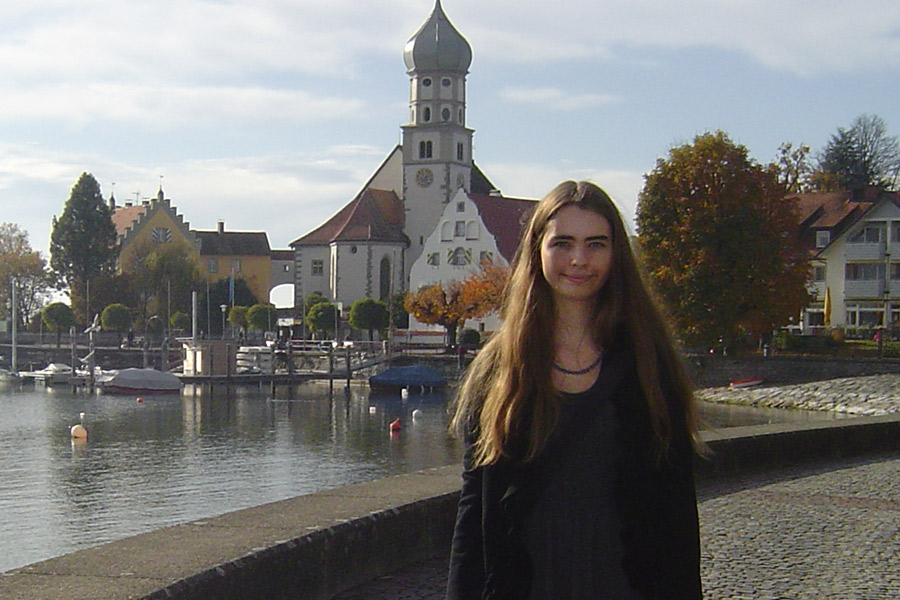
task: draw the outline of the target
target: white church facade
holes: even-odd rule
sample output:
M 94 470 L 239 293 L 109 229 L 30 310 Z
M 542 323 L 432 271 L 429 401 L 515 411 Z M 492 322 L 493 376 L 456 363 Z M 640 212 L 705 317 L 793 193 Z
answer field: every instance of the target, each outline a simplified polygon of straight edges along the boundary
M 524 216 L 532 210 L 535 201 L 503 197 L 476 165 L 472 154 L 473 131 L 466 124 L 466 78 L 472 58 L 471 47 L 446 16 L 438 0 L 430 16 L 405 46 L 403 54 L 409 80 L 409 123 L 401 126 L 401 144 L 393 149 L 357 195 L 323 224 L 289 244 L 294 252 L 294 306 L 302 311 L 304 298 L 316 291 L 347 310 L 354 301 L 364 297 L 386 300 L 393 294 L 435 283 L 462 279 L 479 270 L 483 260 L 503 265 L 512 261 Z M 469 323 L 465 326 L 491 330 L 495 321 Z M 411 318 L 411 330 L 442 330 L 417 323 Z

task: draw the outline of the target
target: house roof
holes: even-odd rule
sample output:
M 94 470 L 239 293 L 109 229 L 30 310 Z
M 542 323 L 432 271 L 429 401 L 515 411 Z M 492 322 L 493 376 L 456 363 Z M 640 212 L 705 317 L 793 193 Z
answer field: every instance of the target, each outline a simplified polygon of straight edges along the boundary
M 218 231 L 193 231 L 200 240 L 200 254 L 204 256 L 271 256 L 271 251 L 266 232 L 240 232 L 216 230 Z
M 408 239 L 403 232 L 404 214 L 402 202 L 393 191 L 366 188 L 354 199 L 318 228 L 291 243 L 290 246 L 328 244 L 336 242 L 395 242 L 408 243 Z
M 488 194 L 468 194 L 476 205 L 484 225 L 496 240 L 498 249 L 503 256 L 508 262 L 512 262 L 521 237 L 522 230 L 537 203 L 535 200 L 512 198 Z
M 861 202 L 853 201 L 849 192 L 826 192 L 824 193 L 807 193 L 794 195 L 787 198 L 794 202 L 799 212 L 801 227 L 805 228 L 818 229 L 826 228 L 831 229 L 846 221 L 848 217 L 864 213 L 872 206 L 872 202 Z
M 135 221 L 137 221 L 145 212 L 148 207 L 142 204 L 136 205 L 131 205 L 127 204 L 124 206 L 119 206 L 115 207 L 112 213 L 112 219 L 119 237 L 124 236 Z
M 294 251 L 290 249 L 280 249 L 276 250 L 271 250 L 271 260 L 294 261 Z

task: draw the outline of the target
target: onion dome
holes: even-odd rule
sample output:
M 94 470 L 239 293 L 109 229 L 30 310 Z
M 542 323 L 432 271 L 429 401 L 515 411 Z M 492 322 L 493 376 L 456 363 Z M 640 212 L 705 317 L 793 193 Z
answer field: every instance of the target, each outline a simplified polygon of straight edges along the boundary
M 434 8 L 429 18 L 407 43 L 404 50 L 404 59 L 408 72 L 445 71 L 467 73 L 472 59 L 472 51 L 468 42 L 452 25 L 442 9 L 440 0 L 436 0 Z

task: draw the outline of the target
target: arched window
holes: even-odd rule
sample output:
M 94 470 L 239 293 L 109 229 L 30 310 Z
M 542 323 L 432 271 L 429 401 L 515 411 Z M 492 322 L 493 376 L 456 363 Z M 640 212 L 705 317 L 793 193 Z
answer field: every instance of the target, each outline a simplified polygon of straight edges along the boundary
M 386 256 L 380 260 L 380 281 L 379 300 L 386 301 L 389 299 L 391 291 L 391 266 L 389 258 Z
M 426 122 L 430 122 L 431 118 L 431 108 L 429 107 L 424 107 L 423 116 L 424 121 Z
M 454 249 L 448 249 L 448 264 L 456 266 L 463 266 L 471 264 L 472 260 L 472 253 L 471 248 L 458 247 Z
M 419 145 L 419 159 L 432 158 L 433 152 L 433 146 L 432 141 L 421 141 Z

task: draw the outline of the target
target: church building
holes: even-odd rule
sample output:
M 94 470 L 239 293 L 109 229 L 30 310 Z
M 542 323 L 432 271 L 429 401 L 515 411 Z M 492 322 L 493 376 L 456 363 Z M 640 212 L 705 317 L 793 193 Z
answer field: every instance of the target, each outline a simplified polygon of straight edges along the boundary
M 445 15 L 440 0 L 436 2 L 431 15 L 406 44 L 403 55 L 409 78 L 409 123 L 402 126 L 401 144 L 392 150 L 357 195 L 322 225 L 289 244 L 294 252 L 295 308 L 304 310 L 303 299 L 314 291 L 342 305 L 345 315 L 351 303 L 363 297 L 385 300 L 394 293 L 418 289 L 428 284 L 460 280 L 478 271 L 483 260 L 504 266 L 513 259 L 523 221 L 533 208 L 534 201 L 503 197 L 474 162 L 472 151 L 473 130 L 466 125 L 466 78 L 472 59 L 472 48 Z M 436 329 L 411 320 L 410 328 L 420 330 Z

